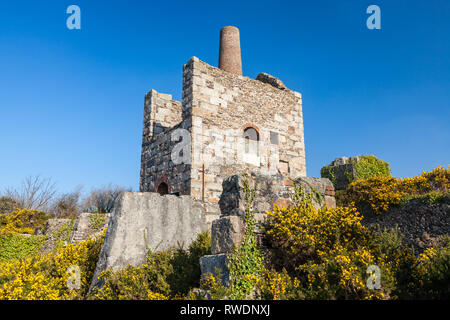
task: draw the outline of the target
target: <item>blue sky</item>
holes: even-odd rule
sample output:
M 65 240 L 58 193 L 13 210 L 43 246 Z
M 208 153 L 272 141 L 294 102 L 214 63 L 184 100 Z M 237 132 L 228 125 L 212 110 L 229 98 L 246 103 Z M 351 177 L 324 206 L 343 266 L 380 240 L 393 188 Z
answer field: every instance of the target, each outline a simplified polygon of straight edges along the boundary
M 94 1 L 6 1 L 0 1 L 0 190 L 7 186 L 17 186 L 26 175 L 40 174 L 56 181 L 60 192 L 67 192 L 82 184 L 86 190 L 112 182 L 138 190 L 144 94 L 152 88 L 181 99 L 182 66 L 193 55 L 215 66 L 218 60 L 219 30 L 226 25 L 234 25 L 240 28 L 244 75 L 254 78 L 261 71 L 279 77 L 289 88 L 302 92 L 308 176 L 320 176 L 320 168 L 339 156 L 373 154 L 391 163 L 393 175 L 400 177 L 411 176 L 450 162 L 450 1 L 379 1 L 338 0 L 296 1 Z M 81 30 L 67 30 L 66 25 L 66 7 L 76 3 L 81 9 Z M 366 9 L 371 3 L 381 7 L 381 30 L 368 30 Z

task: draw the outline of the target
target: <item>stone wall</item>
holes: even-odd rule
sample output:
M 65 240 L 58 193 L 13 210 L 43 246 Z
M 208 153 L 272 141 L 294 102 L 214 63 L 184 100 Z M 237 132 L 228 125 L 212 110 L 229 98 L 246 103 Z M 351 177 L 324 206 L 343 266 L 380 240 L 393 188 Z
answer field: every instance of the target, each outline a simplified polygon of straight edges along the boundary
M 154 136 L 178 124 L 182 121 L 181 112 L 181 102 L 172 99 L 172 95 L 168 94 L 159 93 L 155 90 L 151 90 L 145 95 L 144 112 L 144 126 L 143 139 L 146 143 Z
M 182 120 L 181 113 L 181 102 L 175 101 L 171 99 L 171 95 L 159 93 L 152 89 L 145 97 L 144 118 L 141 160 L 140 191 L 145 192 L 155 192 L 159 184 L 164 181 L 169 187 L 169 193 L 178 193 L 182 195 L 190 194 L 190 163 L 184 163 L 176 164 L 171 160 L 174 147 L 179 141 L 177 130 L 186 128 L 187 122 Z
M 61 242 L 63 244 L 69 242 L 71 234 L 73 231 L 73 221 L 70 219 L 57 218 L 55 219 L 49 219 L 46 224 L 43 230 L 43 233 L 46 237 L 46 241 L 42 248 L 40 249 L 41 253 L 45 254 L 49 253 L 57 248 L 57 242 Z
M 321 172 L 321 176 L 331 179 L 334 185 L 336 190 L 342 190 L 346 189 L 351 182 L 356 179 L 356 174 L 355 163 L 358 162 L 360 157 L 355 156 L 353 157 L 343 157 L 337 158 L 332 161 L 330 165 L 322 168 Z
M 130 265 L 136 266 L 146 262 L 148 250 L 156 251 L 165 250 L 182 244 L 186 247 L 195 240 L 198 234 L 208 229 L 203 208 L 199 202 L 194 200 L 189 196 L 160 195 L 156 193 L 140 193 L 124 192 L 119 198 L 111 216 L 103 246 L 101 250 L 92 285 L 101 285 L 98 280 L 101 271 L 108 269 L 117 270 Z
M 180 195 L 190 195 L 190 171 L 191 165 L 188 163 L 183 163 L 175 164 L 172 160 L 172 155 L 175 145 L 180 141 L 171 135 L 176 135 L 178 129 L 182 128 L 182 123 L 168 129 L 163 133 L 161 133 L 152 138 L 149 142 L 143 143 L 142 149 L 141 174 L 140 190 L 143 192 L 156 192 L 159 184 L 163 182 L 167 184 L 169 188 L 169 193 L 176 193 Z
M 440 245 L 443 237 L 450 234 L 450 195 L 445 195 L 441 201 L 434 203 L 429 203 L 425 202 L 421 199 L 413 199 L 398 207 L 393 207 L 383 214 L 364 213 L 362 221 L 363 225 L 376 227 L 380 231 L 393 229 L 397 229 L 403 236 L 403 243 L 409 247 L 413 247 L 416 252 L 421 252 L 425 249 Z
M 108 224 L 110 214 L 81 213 L 75 221 L 73 231 L 70 238 L 71 243 L 78 242 L 86 240 L 91 237 L 95 237 L 101 235 L 104 231 Z
M 92 213 L 81 213 L 75 220 L 62 218 L 49 219 L 46 224 L 43 230 L 43 233 L 46 237 L 46 242 L 41 249 L 41 253 L 49 253 L 58 247 L 58 245 L 65 245 L 69 243 L 74 243 L 87 240 L 91 237 L 100 236 L 105 229 L 109 220 L 109 214 L 103 214 L 99 215 Z M 96 221 L 93 219 L 99 219 Z

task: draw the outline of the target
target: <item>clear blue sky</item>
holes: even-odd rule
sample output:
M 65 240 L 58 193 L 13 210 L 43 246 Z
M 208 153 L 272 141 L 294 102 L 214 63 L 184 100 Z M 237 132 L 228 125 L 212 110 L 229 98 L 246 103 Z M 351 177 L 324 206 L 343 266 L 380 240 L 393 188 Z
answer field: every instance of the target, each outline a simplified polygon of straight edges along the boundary
M 180 99 L 182 82 L 182 65 L 194 55 L 214 66 L 218 60 L 219 29 L 227 24 L 240 27 L 244 75 L 254 78 L 261 71 L 280 77 L 289 88 L 302 92 L 308 176 L 320 176 L 320 168 L 339 156 L 373 154 L 390 163 L 395 177 L 411 176 L 450 162 L 450 1 L 381 0 L 258 1 L 97 1 L 93 0 L 49 1 L 0 1 L 0 188 L 17 185 L 27 175 L 40 174 L 57 182 L 60 191 L 68 192 L 78 185 L 84 185 L 86 189 L 110 183 L 138 188 L 144 95 L 152 88 Z M 81 7 L 81 30 L 67 30 L 66 25 L 66 9 L 71 3 Z M 381 9 L 381 30 L 368 30 L 366 26 L 366 7 L 376 3 Z

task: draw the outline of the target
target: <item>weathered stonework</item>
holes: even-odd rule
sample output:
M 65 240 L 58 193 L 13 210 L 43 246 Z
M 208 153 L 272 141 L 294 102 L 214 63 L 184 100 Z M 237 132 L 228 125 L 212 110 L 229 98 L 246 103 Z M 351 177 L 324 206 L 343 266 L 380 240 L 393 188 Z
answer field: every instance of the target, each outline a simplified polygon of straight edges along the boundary
M 194 56 L 183 68 L 183 99 L 181 104 L 172 100 L 170 95 L 163 95 L 153 90 L 146 96 L 142 150 L 140 191 L 145 192 L 157 190 L 159 183 L 164 182 L 168 184 L 170 193 L 190 195 L 203 202 L 210 221 L 214 220 L 219 214 L 219 198 L 222 192 L 221 184 L 225 177 L 245 172 L 249 170 L 263 174 L 274 174 L 278 172 L 293 178 L 306 175 L 301 94 L 280 85 L 274 78 L 267 75 L 256 80 L 227 72 L 209 65 Z M 171 138 L 172 133 L 178 129 L 185 129 L 190 135 L 190 163 L 174 164 L 172 154 L 175 146 L 180 140 Z M 244 131 L 252 127 L 257 133 L 257 140 L 244 139 Z
M 212 222 L 211 233 L 211 250 L 212 254 L 228 253 L 232 251 L 234 246 L 242 242 L 245 230 L 244 225 L 244 220 L 239 216 L 227 216 L 217 219 Z
M 178 141 L 175 136 L 178 129 L 186 129 L 188 125 L 186 121 L 182 122 L 181 111 L 181 103 L 171 99 L 171 95 L 159 93 L 152 89 L 145 97 L 144 119 L 141 164 L 141 172 L 140 191 L 156 192 L 159 183 L 164 182 L 169 186 L 169 193 L 178 193 L 182 195 L 190 194 L 190 165 L 184 163 L 175 165 L 171 159 L 171 154 Z
M 325 178 L 303 177 L 295 179 L 291 179 L 287 176 L 279 174 L 273 175 L 264 175 L 253 173 L 246 175 L 234 175 L 223 180 L 223 192 L 219 202 L 222 216 L 236 215 L 244 217 L 245 211 L 244 179 L 248 180 L 250 189 L 257 190 L 257 194 L 253 204 L 253 212 L 256 214 L 263 214 L 267 211 L 272 210 L 274 205 L 281 207 L 288 207 L 291 203 L 291 197 L 294 192 L 294 182 L 304 187 L 305 191 L 312 194 L 314 205 L 318 208 L 325 204 L 331 207 L 335 207 L 334 188 L 330 180 Z
M 94 213 L 80 213 L 76 220 L 60 218 L 49 219 L 46 224 L 43 235 L 46 237 L 46 241 L 41 250 L 42 253 L 49 253 L 57 248 L 57 244 L 65 246 L 69 243 L 74 243 L 86 240 L 92 237 L 100 236 L 104 232 L 109 220 L 109 214 L 101 214 L 99 222 L 94 225 L 93 221 Z
M 213 274 L 216 279 L 220 271 L 222 285 L 228 286 L 230 282 L 230 278 L 228 266 L 228 258 L 227 254 L 219 254 L 215 255 L 210 255 L 204 256 L 200 258 L 200 267 L 202 275 L 205 275 L 209 273 Z
M 168 195 L 162 196 L 157 193 L 150 193 L 124 192 L 118 199 L 110 218 L 106 234 L 99 258 L 91 287 L 95 285 L 102 285 L 98 278 L 101 271 L 109 269 L 116 271 L 129 265 L 136 266 L 146 262 L 148 250 L 157 251 L 164 250 L 181 245 L 187 246 L 194 241 L 199 233 L 207 230 L 203 206 L 189 196 L 180 196 Z
M 342 190 L 346 189 L 349 184 L 356 178 L 356 170 L 354 164 L 358 161 L 360 157 L 357 156 L 353 157 L 344 157 L 336 158 L 329 166 L 322 168 L 322 178 L 326 175 L 331 175 L 330 180 L 331 179 L 334 185 L 336 190 Z M 326 169 L 329 173 L 329 174 L 323 171 Z
M 74 226 L 73 231 L 70 238 L 70 242 L 74 243 L 86 240 L 92 237 L 100 236 L 105 230 L 108 224 L 110 214 L 106 213 L 96 217 L 94 213 L 81 213 L 76 220 Z M 96 218 L 102 219 L 98 223 L 98 225 L 95 225 L 94 220 L 92 220 Z

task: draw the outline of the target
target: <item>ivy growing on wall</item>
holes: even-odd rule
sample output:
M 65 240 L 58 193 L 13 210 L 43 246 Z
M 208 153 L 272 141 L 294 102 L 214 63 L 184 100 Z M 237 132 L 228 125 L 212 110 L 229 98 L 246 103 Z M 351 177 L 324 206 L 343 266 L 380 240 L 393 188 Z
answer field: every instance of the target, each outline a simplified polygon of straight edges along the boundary
M 353 164 L 344 170 L 343 174 L 347 184 L 357 180 L 367 179 L 373 177 L 386 177 L 391 176 L 391 171 L 389 163 L 381 160 L 376 157 L 372 155 L 366 155 L 358 157 L 358 161 L 356 158 L 352 158 L 349 164 Z M 338 184 L 338 179 L 343 179 L 342 172 L 338 175 L 338 166 L 333 166 L 335 165 L 331 164 L 330 165 L 322 167 L 321 172 L 321 177 L 330 179 L 336 189 Z
M 235 249 L 229 258 L 229 269 L 231 281 L 231 290 L 230 299 L 244 299 L 253 292 L 254 286 L 254 279 L 260 277 L 264 268 L 264 260 L 263 255 L 257 246 L 255 234 L 255 220 L 253 210 L 253 202 L 256 195 L 256 190 L 250 189 L 248 180 L 244 180 L 244 186 L 246 210 L 245 217 L 245 232 L 243 241 L 239 247 Z

